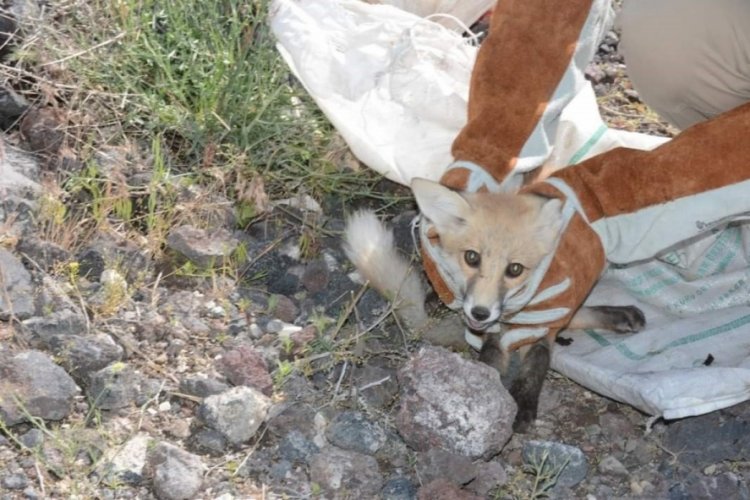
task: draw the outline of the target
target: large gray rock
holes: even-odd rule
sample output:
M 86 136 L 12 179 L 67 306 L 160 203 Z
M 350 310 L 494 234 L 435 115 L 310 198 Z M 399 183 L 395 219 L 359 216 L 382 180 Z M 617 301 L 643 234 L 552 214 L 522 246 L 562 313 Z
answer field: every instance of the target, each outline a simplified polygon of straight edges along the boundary
M 378 462 L 374 457 L 351 451 L 343 450 L 333 447 L 328 447 L 321 452 L 313 456 L 310 461 L 310 479 L 331 496 L 325 498 L 343 498 L 347 496 L 366 498 L 375 498 L 383 486 L 384 480 L 379 469 Z
M 2 139 L 2 154 L 0 154 L 0 199 L 13 195 L 29 198 L 33 193 L 37 193 L 41 191 L 41 185 L 37 182 L 40 171 L 38 163 L 33 156 L 19 149 L 9 145 Z
M 442 448 L 474 458 L 489 457 L 499 453 L 512 434 L 512 426 L 517 410 L 516 404 L 502 384 L 497 371 L 487 365 L 472 361 L 439 347 L 426 347 L 406 363 L 398 374 L 401 387 L 400 408 L 396 419 L 399 432 L 410 446 L 418 451 L 425 451 L 431 448 Z
M 169 500 L 182 500 L 192 498 L 200 491 L 203 481 L 203 475 L 206 469 L 200 457 L 168 443 L 160 442 L 149 454 L 148 463 L 155 493 L 160 499 Z
M 674 422 L 667 426 L 663 441 L 665 446 L 672 450 L 680 450 L 680 461 L 693 466 L 702 466 L 723 461 L 750 460 L 750 405 L 746 403 L 735 407 L 733 411 L 725 410 L 688 418 Z
M 58 335 L 51 346 L 60 363 L 81 386 L 88 386 L 90 382 L 92 373 L 97 372 L 121 360 L 124 354 L 123 348 L 119 345 L 107 334 L 100 333 L 86 336 L 76 335 L 63 337 Z
M 79 390 L 73 379 L 60 367 L 52 362 L 47 355 L 38 351 L 25 351 L 11 357 L 0 355 L 0 420 L 8 426 L 27 421 L 29 416 L 50 420 L 61 420 L 69 414 L 73 400 Z
M 41 190 L 41 185 L 37 182 L 39 175 L 39 165 L 32 156 L 6 143 L 0 137 L 0 224 L 9 234 L 20 236 L 27 234 L 34 225 L 35 199 Z
M 33 287 L 31 276 L 19 259 L 7 250 L 0 248 L 0 320 L 7 320 L 12 317 L 23 320 L 32 316 L 34 312 Z
M 219 394 L 207 397 L 199 408 L 198 413 L 200 417 L 207 426 L 221 433 L 232 444 L 239 445 L 254 436 L 260 426 L 265 420 L 271 403 L 269 398 L 255 389 L 245 386 L 238 386 Z
M 22 321 L 23 328 L 28 335 L 27 339 L 32 345 L 36 345 L 46 349 L 54 349 L 63 338 L 85 333 L 86 329 L 86 321 L 76 310 L 70 309 L 60 309 L 41 316 L 35 316 Z

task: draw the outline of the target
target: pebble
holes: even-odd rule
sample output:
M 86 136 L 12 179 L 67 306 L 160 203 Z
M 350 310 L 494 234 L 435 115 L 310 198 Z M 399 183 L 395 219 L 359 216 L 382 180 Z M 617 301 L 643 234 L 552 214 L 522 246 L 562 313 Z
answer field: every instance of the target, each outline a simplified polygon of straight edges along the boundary
M 232 388 L 220 394 L 207 397 L 199 408 L 198 414 L 208 427 L 218 431 L 232 444 L 238 445 L 252 438 L 266 418 L 270 404 L 269 398 L 252 387 L 241 386 Z

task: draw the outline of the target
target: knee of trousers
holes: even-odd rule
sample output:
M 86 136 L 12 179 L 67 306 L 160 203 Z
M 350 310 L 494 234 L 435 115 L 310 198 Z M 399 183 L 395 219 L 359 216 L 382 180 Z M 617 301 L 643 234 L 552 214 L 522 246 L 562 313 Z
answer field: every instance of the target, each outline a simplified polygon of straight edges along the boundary
M 620 48 L 624 56 L 628 74 L 644 102 L 677 127 L 684 128 L 750 101 L 750 28 L 750 2 L 742 0 L 625 0 L 617 22 L 621 32 Z

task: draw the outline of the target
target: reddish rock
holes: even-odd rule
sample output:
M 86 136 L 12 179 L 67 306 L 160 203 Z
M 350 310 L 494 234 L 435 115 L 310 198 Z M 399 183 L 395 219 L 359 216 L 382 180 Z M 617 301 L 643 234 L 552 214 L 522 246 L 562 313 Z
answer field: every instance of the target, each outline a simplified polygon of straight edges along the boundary
M 275 317 L 287 323 L 293 323 L 299 313 L 299 309 L 293 300 L 283 295 L 274 295 L 272 299 L 276 301 L 271 314 Z
M 268 370 L 266 362 L 260 353 L 251 347 L 246 345 L 241 345 L 223 354 L 223 355 L 217 363 L 217 368 L 234 386 L 244 386 L 253 387 L 269 397 L 273 391 L 273 382 Z

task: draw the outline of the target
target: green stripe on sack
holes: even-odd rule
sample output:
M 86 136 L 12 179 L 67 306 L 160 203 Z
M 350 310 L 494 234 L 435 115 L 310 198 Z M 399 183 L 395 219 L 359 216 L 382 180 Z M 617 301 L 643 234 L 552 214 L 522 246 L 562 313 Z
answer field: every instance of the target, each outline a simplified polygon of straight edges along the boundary
M 595 132 L 573 155 L 568 162 L 568 165 L 573 165 L 577 163 L 587 154 L 588 154 L 593 147 L 606 132 L 608 129 L 607 125 L 602 124 Z
M 728 323 L 721 325 L 671 341 L 660 349 L 642 354 L 635 353 L 626 345 L 624 340 L 614 344 L 600 334 L 592 330 L 584 330 L 588 335 L 602 347 L 614 346 L 620 353 L 628 359 L 635 361 L 641 361 L 645 359 L 650 358 L 674 348 L 700 341 L 717 335 L 729 332 L 750 323 L 750 314 L 736 319 Z

